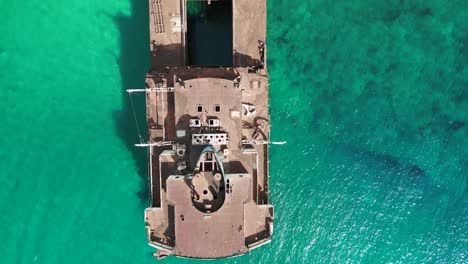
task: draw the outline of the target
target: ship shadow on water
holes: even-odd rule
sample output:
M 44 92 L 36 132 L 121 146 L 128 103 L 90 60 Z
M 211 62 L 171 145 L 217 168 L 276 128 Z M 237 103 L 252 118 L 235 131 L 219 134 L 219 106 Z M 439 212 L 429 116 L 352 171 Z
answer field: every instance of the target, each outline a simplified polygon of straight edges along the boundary
M 136 194 L 140 199 L 142 206 L 146 207 L 149 199 L 149 192 L 147 176 L 148 172 L 147 164 L 148 160 L 146 148 L 138 148 L 133 145 L 139 142 L 139 136 L 135 121 L 131 100 L 125 89 L 134 88 L 145 88 L 145 75 L 150 67 L 149 25 L 148 10 L 148 1 L 143 1 L 131 0 L 131 12 L 130 16 L 119 14 L 113 18 L 120 32 L 120 53 L 117 62 L 119 66 L 121 77 L 121 81 L 122 109 L 113 112 L 113 119 L 115 123 L 115 127 L 119 136 L 132 154 L 134 162 L 137 172 L 141 179 L 141 188 Z M 145 94 L 132 94 L 132 96 L 135 112 L 138 122 L 141 135 L 144 140 L 147 140 Z

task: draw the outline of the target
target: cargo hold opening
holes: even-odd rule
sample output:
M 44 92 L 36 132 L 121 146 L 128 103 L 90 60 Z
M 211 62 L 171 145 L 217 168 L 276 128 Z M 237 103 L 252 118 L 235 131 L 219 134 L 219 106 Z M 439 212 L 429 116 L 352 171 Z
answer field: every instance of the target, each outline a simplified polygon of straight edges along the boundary
M 233 34 L 233 11 L 232 0 L 193 1 L 187 0 L 186 4 L 187 16 L 187 30 L 186 41 L 188 65 L 195 66 L 232 66 Z

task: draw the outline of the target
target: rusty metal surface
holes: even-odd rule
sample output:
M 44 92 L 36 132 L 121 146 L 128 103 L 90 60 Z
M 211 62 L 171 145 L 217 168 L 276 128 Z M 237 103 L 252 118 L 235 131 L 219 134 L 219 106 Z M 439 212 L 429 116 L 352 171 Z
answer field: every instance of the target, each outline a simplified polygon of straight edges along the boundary
M 266 1 L 233 0 L 234 38 L 233 67 L 213 67 L 209 68 L 189 67 L 185 62 L 184 32 L 172 32 L 171 18 L 185 17 L 185 0 L 150 0 L 150 13 L 152 68 L 146 77 L 147 88 L 160 88 L 146 93 L 149 142 L 166 141 L 174 142 L 172 146 L 152 147 L 149 152 L 149 177 L 151 197 L 150 207 L 145 210 L 145 218 L 150 245 L 158 249 L 157 257 L 161 258 L 170 255 L 198 258 L 220 258 L 244 254 L 250 249 L 268 243 L 271 238 L 273 219 L 273 207 L 269 204 L 268 181 L 268 145 L 242 145 L 241 140 L 269 140 L 270 129 L 268 106 L 268 79 L 266 67 L 262 62 L 265 55 Z M 195 144 L 191 135 L 207 135 L 214 138 L 221 135 L 229 138 L 216 145 L 213 140 Z M 249 31 L 240 27 L 241 23 L 252 25 Z M 210 155 L 216 155 L 216 162 L 212 163 Z M 208 145 L 212 154 L 205 154 Z M 151 9 L 157 8 L 157 16 Z

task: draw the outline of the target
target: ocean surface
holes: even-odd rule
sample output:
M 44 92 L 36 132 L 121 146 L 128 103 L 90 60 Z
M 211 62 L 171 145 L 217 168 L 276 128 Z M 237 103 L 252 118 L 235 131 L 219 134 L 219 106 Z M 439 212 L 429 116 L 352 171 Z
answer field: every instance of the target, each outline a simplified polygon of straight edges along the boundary
M 271 146 L 270 191 L 276 214 L 273 243 L 240 257 L 211 263 L 468 263 L 468 2 L 464 0 L 336 0 L 268 0 L 268 64 L 271 80 L 272 140 L 288 140 L 287 146 Z M 143 210 L 147 206 L 146 167 L 146 150 L 132 147 L 139 140 L 130 103 L 124 89 L 142 87 L 149 62 L 148 4 L 146 0 L 42 0 L 0 1 L 0 264 L 42 263 L 46 264 L 85 263 L 155 263 L 148 246 L 144 227 Z M 136 96 L 135 101 L 141 129 L 144 130 L 144 98 Z M 171 257 L 161 263 L 201 263 Z

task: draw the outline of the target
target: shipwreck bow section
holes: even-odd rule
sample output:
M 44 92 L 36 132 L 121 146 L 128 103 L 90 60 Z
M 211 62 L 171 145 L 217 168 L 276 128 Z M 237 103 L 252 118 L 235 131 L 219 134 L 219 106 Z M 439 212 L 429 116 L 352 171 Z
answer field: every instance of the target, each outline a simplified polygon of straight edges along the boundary
M 216 1 L 150 0 L 150 40 L 152 67 L 146 78 L 146 97 L 149 156 L 150 207 L 144 211 L 149 244 L 159 250 L 155 255 L 159 258 L 169 255 L 208 259 L 236 256 L 270 242 L 273 229 L 273 206 L 269 204 L 268 177 L 268 148 L 270 129 L 268 106 L 268 78 L 266 64 L 266 0 L 220 0 Z

